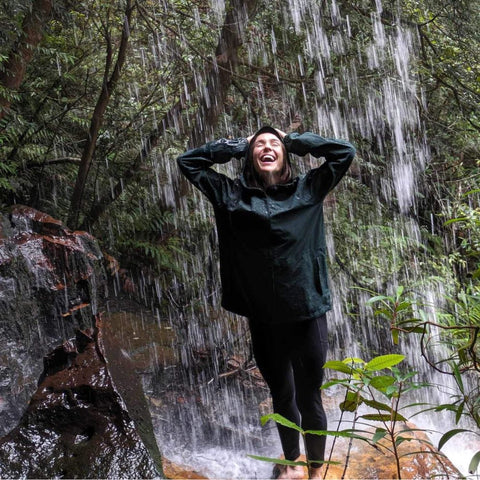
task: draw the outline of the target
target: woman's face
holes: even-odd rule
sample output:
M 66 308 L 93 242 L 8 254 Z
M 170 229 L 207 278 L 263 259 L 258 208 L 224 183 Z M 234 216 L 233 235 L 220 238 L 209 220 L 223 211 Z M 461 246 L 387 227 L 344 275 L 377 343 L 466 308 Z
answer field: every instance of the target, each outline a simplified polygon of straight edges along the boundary
M 254 169 L 264 180 L 266 184 L 274 184 L 280 182 L 285 159 L 284 146 L 281 140 L 275 135 L 271 133 L 263 133 L 256 138 L 253 145 L 252 156 Z

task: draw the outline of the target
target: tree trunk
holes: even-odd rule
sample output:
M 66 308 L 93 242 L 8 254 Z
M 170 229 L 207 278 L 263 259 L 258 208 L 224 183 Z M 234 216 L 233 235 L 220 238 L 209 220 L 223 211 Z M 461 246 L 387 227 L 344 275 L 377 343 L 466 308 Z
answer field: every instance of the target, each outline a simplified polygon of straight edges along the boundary
M 191 146 L 197 146 L 204 143 L 207 138 L 211 135 L 220 115 L 224 110 L 224 103 L 231 85 L 238 61 L 237 53 L 244 40 L 244 33 L 249 17 L 254 13 L 258 0 L 232 0 L 231 7 L 226 16 L 215 54 L 215 64 L 206 71 L 206 90 L 208 97 L 203 97 L 197 116 L 197 120 L 190 139 Z
M 71 201 L 68 223 L 69 227 L 73 229 L 79 226 L 79 217 L 82 207 L 84 192 L 89 170 L 92 163 L 96 147 L 98 137 L 103 121 L 104 115 L 109 103 L 112 94 L 120 77 L 122 69 L 126 59 L 126 55 L 130 31 L 130 23 L 133 10 L 132 2 L 128 0 L 126 6 L 124 23 L 116 63 L 109 79 L 108 78 L 112 61 L 111 43 L 111 39 L 107 37 L 107 55 L 105 67 L 104 80 L 101 92 L 96 104 L 91 120 L 85 147 L 82 153 L 81 161 Z
M 2 95 L 0 93 L 0 120 L 6 115 L 11 104 L 11 96 L 20 86 L 24 78 L 27 67 L 33 56 L 35 49 L 43 38 L 43 30 L 50 17 L 52 9 L 53 0 L 33 0 L 30 12 L 24 17 L 22 28 L 22 32 L 16 44 L 12 49 L 5 64 L 0 72 L 0 85 L 9 91 Z

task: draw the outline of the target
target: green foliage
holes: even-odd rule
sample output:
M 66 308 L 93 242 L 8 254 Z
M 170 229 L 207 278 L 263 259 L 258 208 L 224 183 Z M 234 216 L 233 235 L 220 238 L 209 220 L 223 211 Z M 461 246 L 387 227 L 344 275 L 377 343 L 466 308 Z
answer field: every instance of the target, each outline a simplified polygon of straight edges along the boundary
M 457 425 L 463 417 L 470 418 L 480 429 L 480 403 L 479 398 L 480 386 L 478 374 L 480 367 L 478 360 L 480 352 L 478 341 L 478 333 L 480 329 L 480 297 L 478 289 L 472 294 L 460 293 L 457 299 L 447 298 L 447 305 L 453 306 L 438 316 L 439 320 L 435 322 L 429 320 L 427 313 L 419 308 L 415 301 L 406 297 L 404 289 L 401 285 L 393 296 L 377 295 L 368 300 L 370 305 L 381 305 L 375 309 L 374 314 L 384 318 L 389 322 L 394 341 L 398 344 L 400 332 L 404 335 L 415 334 L 420 335 L 420 349 L 426 361 L 438 371 L 455 379 L 459 391 L 450 393 L 450 402 L 433 407 L 435 412 L 449 411 L 455 414 L 455 421 Z M 439 441 L 439 450 L 449 440 L 460 433 L 467 432 L 480 437 L 480 432 L 469 429 L 453 429 L 446 432 Z M 478 453 L 472 458 L 469 470 L 474 472 L 478 466 Z M 443 352 L 443 356 L 435 359 L 433 353 Z M 435 333 L 439 329 L 441 333 L 436 338 Z M 467 377 L 468 371 L 474 374 Z M 468 389 L 464 378 L 468 380 Z M 418 312 L 416 317 L 414 311 Z
M 472 204 L 476 205 L 480 192 L 478 188 L 462 194 L 463 200 L 457 207 L 457 218 L 451 218 L 443 224 L 452 228 L 457 239 L 456 246 L 456 250 L 450 253 L 450 262 L 462 268 L 467 276 L 478 282 L 480 279 L 480 207 L 472 207 Z
M 414 372 L 404 373 L 396 366 L 404 360 L 405 356 L 397 354 L 377 356 L 368 362 L 358 358 L 348 358 L 342 361 L 327 361 L 324 367 L 347 376 L 343 378 L 335 378 L 322 385 L 323 389 L 339 386 L 343 387 L 346 391 L 344 400 L 339 405 L 341 412 L 354 412 L 353 431 L 357 429 L 357 424 L 366 425 L 372 425 L 372 422 L 379 422 L 381 426 L 375 426 L 373 435 L 365 438 L 379 449 L 384 449 L 392 453 L 396 461 L 398 479 L 401 478 L 400 461 L 401 455 L 398 448 L 403 442 L 412 440 L 411 434 L 416 430 L 405 423 L 400 426 L 400 422 L 407 422 L 408 418 L 401 412 L 417 405 L 407 405 L 401 406 L 401 400 L 411 391 L 426 387 L 426 384 L 413 381 Z M 360 410 L 361 406 L 367 407 L 371 410 L 366 412 Z
M 326 362 L 324 367 L 345 376 L 331 379 L 323 385 L 321 389 L 327 389 L 333 387 L 344 387 L 346 392 L 344 399 L 339 405 L 341 412 L 354 412 L 353 428 L 330 431 L 320 431 L 304 430 L 299 426 L 278 414 L 264 415 L 261 420 L 263 426 L 268 420 L 273 420 L 281 425 L 298 431 L 303 436 L 307 434 L 347 438 L 351 441 L 355 439 L 364 441 L 375 446 L 380 450 L 390 451 L 396 459 L 398 478 L 401 478 L 400 465 L 399 461 L 401 457 L 398 447 L 404 442 L 412 439 L 411 434 L 416 430 L 403 422 L 409 421 L 401 411 L 410 409 L 413 405 L 400 406 L 400 402 L 408 392 L 427 387 L 422 383 L 414 382 L 412 379 L 415 373 L 402 373 L 397 366 L 404 360 L 405 355 L 391 354 L 376 357 L 367 362 L 359 358 L 348 358 L 342 361 L 334 360 Z M 274 459 L 263 457 L 251 456 L 259 460 L 281 463 Z M 289 465 L 304 465 L 304 462 L 288 462 Z M 372 426 L 372 432 L 366 431 L 366 426 Z M 339 463 L 327 460 L 325 464 Z M 307 460 L 307 464 L 315 459 Z M 363 406 L 369 409 L 365 412 Z M 349 466 L 347 462 L 345 469 Z

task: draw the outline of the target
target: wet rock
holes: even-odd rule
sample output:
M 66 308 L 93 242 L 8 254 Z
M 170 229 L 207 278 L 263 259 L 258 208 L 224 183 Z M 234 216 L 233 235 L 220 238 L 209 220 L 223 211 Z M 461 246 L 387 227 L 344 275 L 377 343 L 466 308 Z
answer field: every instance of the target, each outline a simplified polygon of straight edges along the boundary
M 4 434 L 16 425 L 37 385 L 37 380 L 42 370 L 42 358 L 58 344 L 73 336 L 75 329 L 91 327 L 92 315 L 97 313 L 97 300 L 105 285 L 102 254 L 96 240 L 86 232 L 75 232 L 68 229 L 59 221 L 30 207 L 13 206 L 8 213 L 0 215 L 0 435 Z
M 331 460 L 340 464 L 324 466 L 323 475 L 326 480 L 342 478 L 349 480 L 359 479 L 366 480 L 399 479 L 395 457 L 392 453 L 387 451 L 388 443 L 384 440 L 373 446 L 363 441 L 353 440 L 350 450 L 346 439 L 336 440 Z M 419 480 L 441 478 L 449 478 L 453 479 L 464 478 L 461 474 L 447 458 L 433 446 L 425 433 L 416 429 L 414 425 L 409 425 L 412 431 L 402 435 L 409 439 L 399 445 L 398 449 L 400 460 L 400 474 L 402 479 L 412 479 Z M 304 467 L 304 479 L 308 478 L 307 469 Z M 301 455 L 300 460 L 305 462 L 305 456 Z M 327 456 L 329 451 L 327 443 Z
M 158 450 L 155 443 L 151 426 L 147 427 L 149 419 L 148 410 L 142 403 L 141 386 L 136 385 L 126 363 L 119 365 L 125 373 L 124 377 L 131 382 L 130 389 L 139 388 L 136 392 L 140 399 L 136 401 L 129 398 L 132 408 L 142 419 L 144 433 L 151 433 L 148 448 L 137 433 L 136 426 L 117 387 L 108 370 L 100 325 L 100 334 L 92 329 L 78 332 L 75 339 L 66 342 L 46 357 L 41 382 L 18 426 L 0 441 L 0 478 L 154 478 L 163 477 Z
M 167 478 L 172 479 L 177 479 L 181 480 L 190 479 L 204 479 L 208 478 L 199 473 L 187 467 L 176 464 L 166 459 L 163 460 L 164 470 Z

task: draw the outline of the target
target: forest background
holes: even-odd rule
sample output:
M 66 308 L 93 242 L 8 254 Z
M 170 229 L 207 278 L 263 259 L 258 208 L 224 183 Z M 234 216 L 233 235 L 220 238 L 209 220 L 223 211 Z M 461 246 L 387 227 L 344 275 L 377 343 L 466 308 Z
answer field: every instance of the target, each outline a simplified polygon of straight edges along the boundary
M 331 269 L 345 272 L 351 284 L 364 292 L 386 294 L 383 314 L 395 340 L 399 333 L 431 337 L 429 327 L 441 328 L 435 335 L 448 350 L 442 359 L 425 358 L 436 369 L 455 378 L 458 388 L 448 408 L 480 425 L 478 342 L 480 311 L 480 3 L 454 0 L 263 1 L 151 0 L 136 1 L 2 0 L 0 14 L 0 205 L 3 211 L 14 203 L 31 206 L 65 222 L 70 228 L 89 230 L 134 282 L 141 277 L 152 293 L 148 300 L 163 316 L 180 304 L 197 308 L 198 292 L 209 284 L 202 298 L 211 298 L 218 284 L 204 255 L 213 245 L 211 211 L 178 174 L 175 157 L 187 149 L 219 137 L 248 136 L 266 122 L 287 131 L 313 130 L 323 135 L 345 137 L 357 147 L 357 159 L 338 194 L 329 202 L 331 238 L 335 246 Z M 381 83 L 397 71 L 402 60 L 408 68 L 407 77 L 415 82 L 414 100 L 413 121 L 402 123 L 403 133 L 425 152 L 395 189 L 395 133 L 375 107 L 372 116 L 365 115 L 365 105 L 386 95 Z M 421 316 L 419 303 L 426 284 L 442 285 L 441 314 L 432 319 Z M 380 43 L 396 37 L 400 28 L 409 31 L 411 46 L 376 63 L 375 53 L 388 51 Z M 354 323 L 364 307 L 366 297 L 352 291 L 343 297 L 343 308 Z M 398 193 L 409 185 L 413 197 L 405 202 Z M 415 235 L 405 235 L 412 220 L 416 226 Z M 402 285 L 401 298 L 390 296 Z

